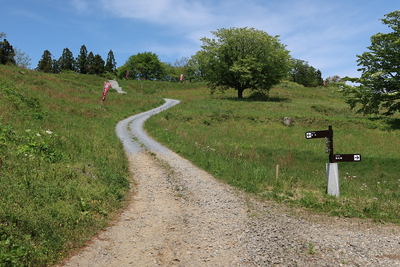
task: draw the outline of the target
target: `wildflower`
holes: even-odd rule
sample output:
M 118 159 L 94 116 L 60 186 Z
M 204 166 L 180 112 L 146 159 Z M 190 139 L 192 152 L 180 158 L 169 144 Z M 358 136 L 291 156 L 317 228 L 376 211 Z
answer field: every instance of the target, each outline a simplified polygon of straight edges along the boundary
M 37 133 L 36 136 L 40 137 L 42 135 L 39 133 Z
M 31 131 L 31 129 L 27 129 L 24 131 L 29 132 Z
M 48 130 L 45 131 L 45 132 L 50 135 L 53 133 L 52 131 Z

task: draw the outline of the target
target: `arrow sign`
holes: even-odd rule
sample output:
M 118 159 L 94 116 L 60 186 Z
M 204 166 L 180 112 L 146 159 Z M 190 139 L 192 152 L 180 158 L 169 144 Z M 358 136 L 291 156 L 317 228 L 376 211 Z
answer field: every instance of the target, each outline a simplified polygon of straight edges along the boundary
M 335 154 L 333 160 L 334 158 L 334 162 L 357 162 L 361 161 L 361 155 L 359 154 Z
M 305 135 L 306 139 L 321 138 L 330 137 L 330 135 L 329 130 L 325 130 L 323 131 L 318 131 L 306 132 Z

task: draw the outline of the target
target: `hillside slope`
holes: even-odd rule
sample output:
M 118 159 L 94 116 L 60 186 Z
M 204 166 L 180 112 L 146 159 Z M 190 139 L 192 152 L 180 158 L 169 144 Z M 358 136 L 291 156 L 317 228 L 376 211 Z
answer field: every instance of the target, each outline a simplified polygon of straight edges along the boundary
M 129 187 L 129 174 L 127 160 L 121 145 L 115 134 L 115 126 L 117 122 L 140 111 L 152 108 L 163 101 L 159 98 L 151 98 L 151 93 L 141 91 L 132 84 L 122 84 L 127 94 L 117 94 L 115 90 L 110 90 L 104 105 L 100 106 L 100 100 L 105 79 L 97 76 L 74 74 L 76 73 L 47 74 L 11 66 L 0 65 L 0 199 L 0 266 L 45 266 L 54 263 L 73 249 L 81 245 L 104 226 L 122 206 Z

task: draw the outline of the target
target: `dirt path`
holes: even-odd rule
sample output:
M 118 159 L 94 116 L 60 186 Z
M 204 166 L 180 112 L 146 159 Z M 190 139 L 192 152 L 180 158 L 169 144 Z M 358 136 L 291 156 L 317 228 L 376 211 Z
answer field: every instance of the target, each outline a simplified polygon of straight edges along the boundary
M 121 215 L 119 221 L 95 238 L 89 246 L 68 261 L 64 266 L 194 266 L 246 266 L 237 255 L 244 255 L 238 241 L 245 228 L 246 213 L 244 208 L 227 188 L 214 180 L 208 175 L 199 170 L 194 171 L 195 166 L 188 164 L 184 168 L 187 173 L 173 172 L 163 167 L 161 162 L 148 153 L 143 151 L 130 157 L 132 171 L 135 175 L 136 185 L 131 203 Z M 193 182 L 198 184 L 195 192 L 187 188 L 189 181 L 181 181 L 182 176 L 188 177 L 188 173 L 192 176 Z M 201 175 L 203 180 L 196 180 L 196 175 Z M 209 196 L 209 191 L 214 194 Z
M 400 232 L 398 226 L 377 224 L 364 220 L 318 216 L 287 210 L 284 206 L 266 202 L 259 202 L 218 181 L 186 160 L 151 140 L 143 131 L 142 124 L 146 118 L 179 102 L 168 100 L 166 104 L 159 108 L 124 120 L 117 127 L 117 132 L 124 145 L 128 155 L 132 174 L 132 199 L 116 223 L 98 235 L 88 246 L 66 261 L 63 266 L 101 267 L 106 266 L 180 266 L 184 267 L 213 266 L 388 266 L 400 266 Z
M 197 266 L 244 266 L 248 265 L 243 260 L 244 253 L 240 244 L 239 239 L 244 230 L 247 216 L 244 206 L 229 187 L 218 182 L 207 173 L 197 168 L 189 162 L 152 141 L 143 131 L 142 124 L 148 117 L 166 108 L 165 106 L 139 116 L 133 116 L 117 127 L 117 131 L 127 150 L 134 182 L 132 196 L 132 200 L 126 210 L 122 213 L 118 222 L 95 238 L 90 245 L 67 261 L 64 266 Z M 179 102 L 166 101 L 170 106 Z M 150 148 L 153 152 L 145 151 L 144 147 Z

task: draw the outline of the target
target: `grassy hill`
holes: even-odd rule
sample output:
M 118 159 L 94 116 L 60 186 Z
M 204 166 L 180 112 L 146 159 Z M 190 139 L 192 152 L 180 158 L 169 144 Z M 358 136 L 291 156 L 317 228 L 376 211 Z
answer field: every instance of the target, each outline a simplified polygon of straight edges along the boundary
M 127 161 L 121 145 L 115 133 L 115 126 L 117 122 L 131 115 L 150 109 L 163 103 L 162 99 L 152 96 L 157 90 L 147 85 L 119 83 L 128 94 L 119 94 L 114 90 L 110 90 L 102 108 L 100 104 L 104 78 L 88 75 L 78 75 L 74 73 L 46 74 L 10 66 L 0 65 L 0 199 L 0 266 L 44 266 L 51 265 L 64 256 L 71 250 L 81 245 L 102 228 L 122 206 L 129 187 L 130 178 Z
M 400 177 L 399 150 L 400 144 L 400 117 L 362 117 L 349 110 L 342 95 L 334 88 L 307 88 L 286 82 L 272 89 L 269 101 L 259 101 L 246 95 L 244 100 L 237 100 L 235 91 L 211 95 L 202 84 L 133 81 L 118 81 L 126 94 L 120 94 L 111 89 L 104 104 L 100 106 L 104 78 L 73 73 L 47 74 L 0 64 L 0 198 L 0 266 L 45 266 L 52 265 L 85 242 L 107 224 L 124 205 L 130 182 L 127 160 L 115 132 L 115 123 L 129 116 L 161 105 L 163 97 L 179 99 L 181 104 L 150 119 L 146 126 L 148 131 L 164 144 L 224 181 L 261 197 L 338 216 L 369 218 L 379 221 L 400 222 Z M 359 153 L 363 155 L 362 163 L 339 163 L 341 183 L 341 195 L 338 199 L 326 195 L 325 164 L 328 160 L 323 139 L 306 140 L 303 134 L 307 131 L 327 129 L 330 124 L 334 128 L 335 153 Z M 288 127 L 282 123 L 283 117 L 292 117 L 293 123 Z M 279 178 L 275 172 L 278 163 L 280 167 Z

